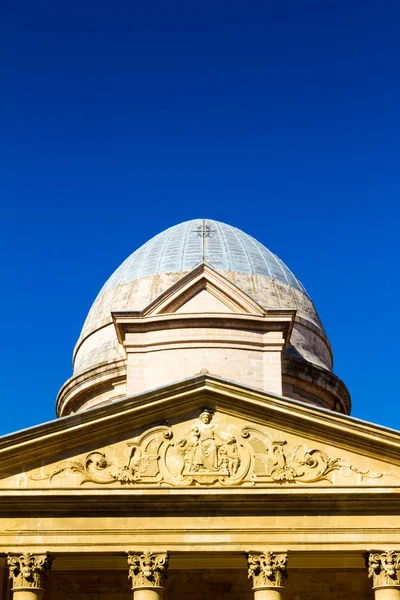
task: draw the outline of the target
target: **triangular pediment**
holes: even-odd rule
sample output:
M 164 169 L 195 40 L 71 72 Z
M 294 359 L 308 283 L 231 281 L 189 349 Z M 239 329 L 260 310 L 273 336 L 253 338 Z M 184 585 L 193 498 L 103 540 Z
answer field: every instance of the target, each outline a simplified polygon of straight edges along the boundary
M 129 399 L 7 437 L 0 440 L 0 490 L 52 491 L 57 489 L 91 491 L 109 489 L 111 494 L 121 489 L 134 491 L 159 490 L 160 494 L 175 489 L 230 489 L 235 487 L 245 490 L 276 488 L 280 492 L 298 487 L 309 489 L 341 490 L 345 487 L 357 490 L 382 486 L 400 487 L 400 437 L 399 433 L 316 408 L 233 384 L 205 374 L 187 381 Z
M 249 314 L 262 316 L 266 314 L 263 308 L 247 294 L 240 289 L 230 281 L 211 267 L 205 264 L 201 264 L 174 284 L 149 305 L 141 314 L 145 317 L 175 313 L 232 313 Z

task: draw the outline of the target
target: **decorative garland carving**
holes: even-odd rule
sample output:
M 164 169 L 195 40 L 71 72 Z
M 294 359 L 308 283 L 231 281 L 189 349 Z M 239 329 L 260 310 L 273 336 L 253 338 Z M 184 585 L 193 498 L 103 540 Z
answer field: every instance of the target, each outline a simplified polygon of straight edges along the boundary
M 128 558 L 129 571 L 128 578 L 132 580 L 132 589 L 143 587 L 161 587 L 167 576 L 168 562 L 168 553 L 158 554 L 154 554 L 150 551 L 146 551 L 140 555 L 129 553 Z
M 277 554 L 267 551 L 261 554 L 249 553 L 247 557 L 248 559 L 248 578 L 253 580 L 253 589 L 256 589 L 268 587 L 283 587 L 285 578 L 287 577 L 287 553 L 281 553 Z
M 382 587 L 400 587 L 400 552 L 388 551 L 386 552 L 380 552 L 376 553 L 372 552 L 366 555 L 366 565 L 368 569 L 368 577 L 373 579 L 373 588 Z
M 34 555 L 30 553 L 26 553 L 18 556 L 8 555 L 7 559 L 9 570 L 9 576 L 12 581 L 12 589 L 14 590 L 22 588 L 43 589 L 45 580 L 47 579 L 50 571 L 53 559 L 49 553 L 42 555 Z
M 80 485 L 87 483 L 100 484 L 141 485 L 145 484 L 181 486 L 210 485 L 232 486 L 237 485 L 317 483 L 323 481 L 332 482 L 331 473 L 342 469 L 343 473 L 356 474 L 361 478 L 379 479 L 388 474 L 360 470 L 338 458 L 331 458 L 319 448 L 306 449 L 303 445 L 288 447 L 286 440 L 274 441 L 268 434 L 253 426 L 247 426 L 238 431 L 232 428 L 222 429 L 215 419 L 212 409 L 204 409 L 186 434 L 175 440 L 173 430 L 165 426 L 154 427 L 126 444 L 126 454 L 124 459 L 111 458 L 107 452 L 92 451 L 80 460 L 62 461 L 50 472 L 40 472 L 29 476 L 33 480 L 53 480 L 57 475 L 66 477 L 73 472 L 81 476 Z

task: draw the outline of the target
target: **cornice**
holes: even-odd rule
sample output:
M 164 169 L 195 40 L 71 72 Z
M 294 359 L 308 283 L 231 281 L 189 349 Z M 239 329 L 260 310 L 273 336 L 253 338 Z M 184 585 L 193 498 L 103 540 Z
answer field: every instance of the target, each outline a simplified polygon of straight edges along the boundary
M 331 402 L 324 405 L 348 416 L 351 410 L 351 399 L 349 391 L 343 381 L 336 375 L 332 372 L 317 366 L 307 361 L 296 358 L 290 355 L 283 355 L 282 366 L 282 371 L 283 381 L 290 381 L 295 385 L 302 384 L 309 387 L 311 391 L 316 388 L 322 390 L 322 398 L 324 394 L 331 398 Z
M 70 412 L 75 409 L 76 403 L 82 395 L 87 395 L 91 390 L 103 385 L 113 386 L 114 383 L 126 379 L 126 359 L 122 359 L 114 361 L 102 363 L 79 373 L 67 380 L 58 393 L 56 400 L 56 414 L 61 417 L 64 416 L 64 412 L 67 405 Z M 72 405 L 70 403 L 72 398 Z
M 71 451 L 84 442 L 95 442 L 104 437 L 152 424 L 196 410 L 207 404 L 218 410 L 223 409 L 227 414 L 251 416 L 255 422 L 272 424 L 288 432 L 302 433 L 309 439 L 329 442 L 340 448 L 351 450 L 374 458 L 378 457 L 396 465 L 400 465 L 400 433 L 389 429 L 298 401 L 278 396 L 235 383 L 207 374 L 202 374 L 183 381 L 70 416 L 12 434 L 0 438 L 0 469 L 22 464 L 28 460 L 43 459 L 56 454 L 65 446 Z

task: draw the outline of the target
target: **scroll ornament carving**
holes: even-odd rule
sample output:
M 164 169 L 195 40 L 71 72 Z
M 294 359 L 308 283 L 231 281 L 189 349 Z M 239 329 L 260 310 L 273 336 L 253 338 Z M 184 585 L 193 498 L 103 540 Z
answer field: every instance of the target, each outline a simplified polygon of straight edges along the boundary
M 253 580 L 253 589 L 269 587 L 283 587 L 285 578 L 287 577 L 287 553 L 273 553 L 266 550 L 263 554 L 248 553 L 248 578 Z
M 373 579 L 373 588 L 382 587 L 400 587 L 400 552 L 388 551 L 387 552 L 375 553 L 371 552 L 366 556 L 366 560 L 368 571 L 368 577 Z
M 168 553 L 158 554 L 154 554 L 149 551 L 147 551 L 139 555 L 131 553 L 128 556 L 129 571 L 128 578 L 132 580 L 132 589 L 143 587 L 162 587 L 164 580 L 167 576 L 168 560 Z
M 43 589 L 45 581 L 48 577 L 51 567 L 53 559 L 49 553 L 42 555 L 34 555 L 29 552 L 19 556 L 8 555 L 7 559 L 9 570 L 9 575 L 12 582 L 12 589 L 30 588 L 35 589 Z
M 67 477 L 71 473 L 81 475 L 80 483 L 134 485 L 208 486 L 212 485 L 231 486 L 238 485 L 315 483 L 324 481 L 332 482 L 331 473 L 343 469 L 344 473 L 356 474 L 361 478 L 380 479 L 385 473 L 361 471 L 337 458 L 332 458 L 318 448 L 307 449 L 304 445 L 289 447 L 286 440 L 276 441 L 260 429 L 252 426 L 246 426 L 240 430 L 230 425 L 220 425 L 211 409 L 204 409 L 187 432 L 177 437 L 172 428 L 165 426 L 154 427 L 126 444 L 126 456 L 121 462 L 108 452 L 92 451 L 81 459 L 61 462 L 50 472 L 40 472 L 29 476 L 33 480 L 52 480 L 57 476 Z

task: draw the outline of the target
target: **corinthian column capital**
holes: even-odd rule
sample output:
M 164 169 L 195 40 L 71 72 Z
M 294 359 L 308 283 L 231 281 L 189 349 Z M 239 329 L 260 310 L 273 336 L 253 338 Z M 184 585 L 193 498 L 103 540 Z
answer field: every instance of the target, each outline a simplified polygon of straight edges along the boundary
M 248 553 L 248 578 L 253 580 L 253 589 L 256 590 L 262 588 L 278 588 L 283 587 L 285 577 L 287 577 L 287 553 L 275 553 L 266 551 L 263 553 Z
M 53 560 L 52 556 L 48 553 L 38 555 L 34 555 L 30 553 L 26 553 L 21 555 L 13 555 L 9 554 L 7 558 L 9 570 L 9 575 L 12 582 L 12 590 L 27 589 L 35 590 L 44 588 L 45 581 L 49 574 Z
M 128 577 L 132 580 L 132 590 L 145 587 L 150 588 L 162 587 L 167 575 L 168 563 L 168 553 L 154 554 L 150 551 L 147 551 L 140 554 L 129 553 L 128 557 L 129 573 Z
M 366 563 L 368 570 L 368 577 L 373 579 L 373 589 L 384 587 L 400 587 L 400 553 L 396 551 L 386 551 L 384 552 L 372 552 L 366 555 Z

